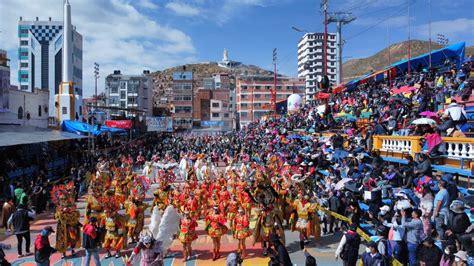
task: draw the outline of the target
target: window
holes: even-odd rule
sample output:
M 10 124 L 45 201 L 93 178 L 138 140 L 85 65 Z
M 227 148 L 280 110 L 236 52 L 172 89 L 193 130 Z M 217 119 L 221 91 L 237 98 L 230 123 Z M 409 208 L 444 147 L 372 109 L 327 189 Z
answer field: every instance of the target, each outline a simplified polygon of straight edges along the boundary
M 27 46 L 28 44 L 28 40 L 21 40 L 20 43 L 21 46 Z
M 215 118 L 219 118 L 219 113 L 212 113 L 212 117 Z
M 121 101 L 120 104 L 120 105 L 121 108 L 125 108 L 126 106 L 126 105 L 125 101 Z
M 42 109 L 40 104 L 38 107 L 38 116 L 41 117 L 42 115 Z
M 28 68 L 28 63 L 26 62 L 21 62 L 20 65 L 21 68 Z
M 247 90 L 247 86 L 241 86 L 242 91 L 243 90 Z
M 266 91 L 267 90 L 271 90 L 271 86 L 265 86 Z
M 28 29 L 21 29 L 20 32 L 20 34 L 28 34 Z
M 18 109 L 18 119 L 23 119 L 23 108 L 20 106 Z
M 247 99 L 247 95 L 241 95 L 241 98 L 242 100 Z
M 20 75 L 21 79 L 28 79 L 28 74 L 22 74 Z
M 21 85 L 20 88 L 22 90 L 28 90 L 28 85 Z
M 243 112 L 239 115 L 243 118 L 246 118 L 248 114 L 246 113 L 248 112 Z
M 229 118 L 229 113 L 225 113 L 224 116 L 225 118 Z
M 190 113 L 192 110 L 193 109 L 189 106 L 178 106 L 176 107 L 175 108 L 175 113 Z
M 191 90 L 192 88 L 192 84 L 188 83 L 178 83 L 173 85 L 173 88 L 179 90 Z
M 255 90 L 260 90 L 261 88 L 261 86 L 255 86 Z
M 247 109 L 247 104 L 245 103 L 241 103 L 241 108 L 245 109 L 246 107 Z
M 122 99 L 126 99 L 126 95 L 125 91 L 121 91 L 120 94 L 120 98 Z
M 62 113 L 63 115 L 67 114 L 67 107 L 62 107 Z
M 260 94 L 256 94 L 254 95 L 256 99 L 258 99 L 262 96 Z
M 28 52 L 20 52 L 20 56 L 23 57 L 27 57 L 28 56 Z
M 115 86 L 111 88 L 111 93 L 118 93 L 118 87 Z
M 212 105 L 213 108 L 219 108 L 220 106 L 221 105 L 217 102 L 213 102 Z
M 129 104 L 133 103 L 137 103 L 137 98 L 135 97 L 128 97 L 128 102 Z

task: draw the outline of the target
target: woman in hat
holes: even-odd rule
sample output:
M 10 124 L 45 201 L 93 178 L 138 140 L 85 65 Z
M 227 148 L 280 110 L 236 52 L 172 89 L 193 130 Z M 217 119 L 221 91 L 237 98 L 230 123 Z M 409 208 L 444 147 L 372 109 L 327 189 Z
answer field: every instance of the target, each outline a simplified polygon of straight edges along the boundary
M 191 248 L 192 241 L 196 240 L 198 238 L 196 232 L 197 223 L 195 218 L 191 216 L 190 210 L 186 209 L 184 211 L 184 216 L 180 221 L 180 226 L 178 234 L 178 238 L 179 240 L 183 245 L 183 260 L 186 261 L 190 259 L 192 252 L 192 246 Z
M 214 204 L 213 210 L 206 218 L 206 230 L 208 234 L 213 240 L 213 260 L 217 260 L 220 256 L 219 256 L 221 236 L 227 232 L 227 228 L 225 224 L 226 220 L 225 216 L 219 211 L 219 206 Z
M 238 212 L 238 214 L 234 217 L 232 225 L 232 229 L 234 238 L 238 240 L 238 253 L 242 254 L 242 258 L 245 257 L 246 251 L 245 239 L 251 235 L 253 235 L 252 234 L 249 228 L 249 216 L 247 215 L 242 207 L 239 207 Z

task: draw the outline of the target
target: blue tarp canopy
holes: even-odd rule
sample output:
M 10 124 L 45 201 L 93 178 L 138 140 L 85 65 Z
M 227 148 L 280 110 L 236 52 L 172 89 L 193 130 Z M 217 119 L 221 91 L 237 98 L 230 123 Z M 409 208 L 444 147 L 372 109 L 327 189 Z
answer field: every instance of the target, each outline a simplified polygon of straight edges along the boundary
M 443 65 L 446 59 L 450 59 L 451 64 L 455 62 L 458 69 L 464 60 L 465 48 L 465 41 L 460 43 L 454 44 L 431 52 L 431 58 L 432 66 L 436 66 Z M 429 57 L 430 53 L 426 53 L 419 56 L 410 59 L 410 68 L 414 69 L 420 65 L 425 68 L 429 66 Z M 396 67 L 398 72 L 405 72 L 408 68 L 408 60 L 406 59 L 395 63 L 385 68 L 386 69 Z
M 96 136 L 100 135 L 100 134 L 105 132 L 109 132 L 113 134 L 127 134 L 127 131 L 125 129 L 113 128 L 102 125 L 99 131 L 97 125 L 95 126 L 89 125 L 89 124 L 71 120 L 67 120 L 62 122 L 61 127 L 63 131 L 69 132 L 81 135 L 88 135 L 90 131 L 90 133 Z

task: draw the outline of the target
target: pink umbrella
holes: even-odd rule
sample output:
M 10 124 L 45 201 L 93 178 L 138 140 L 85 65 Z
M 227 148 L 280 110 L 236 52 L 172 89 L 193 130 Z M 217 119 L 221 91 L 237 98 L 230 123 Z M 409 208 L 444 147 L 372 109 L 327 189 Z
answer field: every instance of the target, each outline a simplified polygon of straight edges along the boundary
M 437 113 L 429 111 L 426 111 L 419 113 L 419 115 L 427 117 L 437 117 L 438 115 Z
M 393 89 L 392 92 L 393 94 L 408 93 L 409 93 L 416 90 L 416 88 L 415 87 L 403 86 L 398 89 Z

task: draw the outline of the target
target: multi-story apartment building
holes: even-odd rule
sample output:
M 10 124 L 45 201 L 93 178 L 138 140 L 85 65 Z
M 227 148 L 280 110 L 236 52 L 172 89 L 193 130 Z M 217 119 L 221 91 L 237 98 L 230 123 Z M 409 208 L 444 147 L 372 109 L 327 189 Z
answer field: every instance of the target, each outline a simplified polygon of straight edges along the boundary
M 196 88 L 197 93 L 195 93 L 193 108 L 193 118 L 194 126 L 206 128 L 210 127 L 214 128 L 218 128 L 222 130 L 228 130 L 233 128 L 233 115 L 231 103 L 231 81 L 228 73 L 220 73 L 219 74 L 215 74 L 211 77 L 202 78 L 202 87 Z
M 153 84 L 151 78 L 150 73 L 147 69 L 140 75 L 123 75 L 120 70 L 115 70 L 114 72 L 106 77 L 105 83 L 106 105 L 110 107 L 116 107 L 126 109 L 144 110 L 144 113 L 140 113 L 140 115 L 148 116 L 152 116 L 152 99 L 151 94 Z M 120 115 L 123 111 L 127 117 L 128 116 L 137 113 L 125 110 L 115 110 L 110 111 L 110 115 Z
M 236 79 L 236 107 L 240 122 L 241 127 L 246 125 L 253 121 L 256 121 L 272 110 L 271 99 L 272 101 L 272 92 L 274 85 L 273 76 L 241 76 Z M 297 93 L 303 97 L 305 94 L 305 80 L 301 79 L 284 77 L 278 77 L 276 84 L 276 102 L 284 101 L 292 94 Z
M 19 50 L 18 51 L 18 77 L 19 89 L 23 91 L 32 92 L 37 88 L 42 89 L 49 90 L 49 116 L 53 118 L 55 109 L 55 95 L 60 94 L 59 89 L 62 78 L 63 36 L 63 21 L 52 21 L 50 17 L 48 21 L 40 21 L 38 17 L 33 21 L 25 21 L 20 17 L 18 24 Z M 82 82 L 83 78 L 82 57 L 82 35 L 77 32 L 73 26 L 72 33 L 72 73 L 74 90 L 74 94 L 82 97 Z
M 194 90 L 193 73 L 188 71 L 183 71 L 181 72 L 174 72 L 172 76 L 173 81 L 172 90 L 173 99 L 172 102 L 172 107 L 173 127 L 180 129 L 188 129 L 192 128 L 193 124 L 193 110 Z
M 298 41 L 298 77 L 305 78 L 306 84 L 306 100 L 309 104 L 314 101 L 314 95 L 318 87 L 318 83 L 324 75 L 324 33 L 307 33 Z M 332 33 L 328 33 L 327 46 L 327 76 L 333 84 L 336 80 L 336 72 L 337 68 L 336 61 L 337 61 L 336 54 L 336 34 Z

